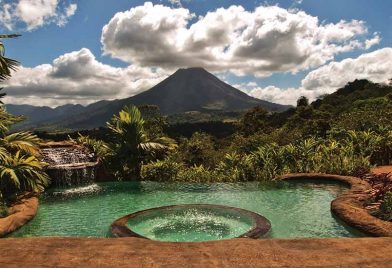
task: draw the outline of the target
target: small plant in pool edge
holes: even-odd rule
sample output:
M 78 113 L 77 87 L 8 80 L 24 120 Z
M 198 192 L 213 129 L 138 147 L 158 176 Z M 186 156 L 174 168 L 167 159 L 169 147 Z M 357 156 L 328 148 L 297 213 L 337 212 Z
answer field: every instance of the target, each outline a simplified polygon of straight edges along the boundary
M 380 218 L 387 221 L 392 221 L 392 192 L 388 192 L 385 196 L 380 206 L 380 209 L 378 213 L 377 213 Z

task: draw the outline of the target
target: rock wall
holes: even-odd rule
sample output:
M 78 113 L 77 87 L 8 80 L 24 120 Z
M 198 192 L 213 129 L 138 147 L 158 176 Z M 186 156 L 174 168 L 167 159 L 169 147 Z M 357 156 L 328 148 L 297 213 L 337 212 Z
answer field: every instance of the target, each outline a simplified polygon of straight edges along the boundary
M 10 215 L 4 218 L 0 218 L 0 237 L 3 237 L 12 232 L 18 229 L 24 225 L 33 218 L 37 214 L 39 201 L 37 196 L 32 196 L 23 198 L 18 202 L 8 209 Z

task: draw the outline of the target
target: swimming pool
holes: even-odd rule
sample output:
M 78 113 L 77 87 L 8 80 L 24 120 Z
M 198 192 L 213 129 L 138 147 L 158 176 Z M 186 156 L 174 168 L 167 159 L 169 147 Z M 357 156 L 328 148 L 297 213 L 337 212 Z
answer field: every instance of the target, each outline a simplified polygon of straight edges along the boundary
M 272 227 L 268 237 L 275 238 L 325 237 L 352 237 L 363 236 L 358 232 L 346 226 L 332 216 L 329 203 L 348 188 L 337 183 L 303 182 L 280 182 L 269 183 L 252 182 L 246 183 L 189 184 L 183 183 L 131 182 L 114 182 L 94 184 L 84 187 L 69 189 L 54 189 L 42 196 L 38 213 L 34 219 L 19 230 L 10 235 L 14 237 L 45 236 L 110 237 L 109 227 L 113 221 L 125 215 L 141 210 L 156 207 L 180 204 L 213 204 L 230 206 L 249 210 L 261 214 L 271 221 Z

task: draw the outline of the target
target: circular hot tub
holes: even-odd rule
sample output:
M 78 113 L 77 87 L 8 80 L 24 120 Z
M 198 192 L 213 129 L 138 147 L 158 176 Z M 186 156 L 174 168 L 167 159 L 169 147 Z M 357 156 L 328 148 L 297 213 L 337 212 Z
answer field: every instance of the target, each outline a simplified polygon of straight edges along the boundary
M 271 228 L 271 224 L 269 220 L 258 214 L 247 210 L 231 207 L 219 205 L 194 204 L 188 205 L 179 205 L 159 207 L 136 212 L 123 217 L 115 221 L 111 226 L 111 232 L 116 237 L 136 237 L 162 241 L 185 242 L 194 242 L 214 240 L 219 240 L 235 238 L 259 238 L 265 236 Z

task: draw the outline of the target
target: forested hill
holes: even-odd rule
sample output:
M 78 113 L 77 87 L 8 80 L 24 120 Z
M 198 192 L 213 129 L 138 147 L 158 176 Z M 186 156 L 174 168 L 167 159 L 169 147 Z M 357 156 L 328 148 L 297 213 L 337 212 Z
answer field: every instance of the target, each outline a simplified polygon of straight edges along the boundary
M 307 136 L 316 136 L 325 137 L 330 131 L 349 130 L 375 130 L 386 127 L 392 127 L 392 85 L 375 83 L 365 80 L 355 80 L 331 94 L 321 97 L 317 100 L 309 104 L 307 98 L 300 98 L 296 107 L 283 112 L 267 115 L 261 120 L 262 116 L 262 112 L 254 110 L 247 113 L 259 113 L 261 116 L 253 115 L 245 115 L 245 118 L 258 118 L 262 125 L 252 122 L 247 125 L 257 125 L 252 129 L 248 130 L 249 133 L 254 132 L 261 128 L 265 128 L 264 132 L 271 133 L 275 135 L 281 135 L 282 144 L 287 140 L 300 139 Z M 290 139 L 287 135 L 291 135 Z
M 364 80 L 357 80 L 350 82 L 344 87 L 329 95 L 324 96 L 323 98 L 319 99 L 312 103 L 312 107 L 322 110 L 328 110 L 332 111 L 339 112 L 351 109 L 356 101 L 372 99 L 386 96 L 392 93 L 392 86 L 384 84 L 373 83 L 367 80 L 363 79 Z
M 69 105 L 58 107 L 54 109 L 47 107 L 37 107 L 25 105 L 20 106 L 16 105 L 7 105 L 9 112 L 15 115 L 25 115 L 28 119 L 18 127 L 34 129 L 40 128 L 53 129 L 86 129 L 104 126 L 109 119 L 122 108 L 126 105 L 155 105 L 159 107 L 162 114 L 166 115 L 179 114 L 189 112 L 201 112 L 205 113 L 222 112 L 245 110 L 256 106 L 260 106 L 269 111 L 277 112 L 287 110 L 290 106 L 277 104 L 251 97 L 243 92 L 222 81 L 215 76 L 204 69 L 200 68 L 190 68 L 186 69 L 180 69 L 170 76 L 152 88 L 135 96 L 129 98 L 117 100 L 96 102 L 85 107 L 78 105 Z

